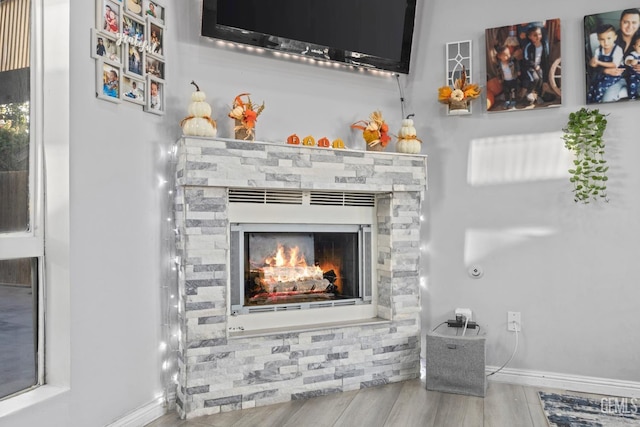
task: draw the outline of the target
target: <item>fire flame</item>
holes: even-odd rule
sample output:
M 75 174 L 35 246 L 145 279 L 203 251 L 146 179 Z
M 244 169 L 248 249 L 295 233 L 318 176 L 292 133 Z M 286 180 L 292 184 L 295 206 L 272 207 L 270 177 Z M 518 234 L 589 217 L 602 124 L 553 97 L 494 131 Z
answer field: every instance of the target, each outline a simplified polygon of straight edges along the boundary
M 300 253 L 299 247 L 295 246 L 289 249 L 288 258 L 285 249 L 281 244 L 278 244 L 276 254 L 272 257 L 267 257 L 264 262 L 265 266 L 276 267 L 286 267 L 307 266 L 306 260 L 304 254 Z M 285 260 L 286 257 L 289 260 Z

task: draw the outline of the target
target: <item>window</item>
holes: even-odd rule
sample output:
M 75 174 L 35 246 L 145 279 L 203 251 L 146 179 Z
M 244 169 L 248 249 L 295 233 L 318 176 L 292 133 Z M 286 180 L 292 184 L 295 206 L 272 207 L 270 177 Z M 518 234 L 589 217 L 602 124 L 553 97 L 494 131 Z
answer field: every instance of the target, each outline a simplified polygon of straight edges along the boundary
M 31 388 L 40 384 L 43 377 L 41 319 L 41 284 L 44 249 L 41 222 L 40 156 L 31 120 L 33 103 L 31 89 L 32 74 L 31 63 L 31 0 L 2 0 L 0 4 L 0 399 Z

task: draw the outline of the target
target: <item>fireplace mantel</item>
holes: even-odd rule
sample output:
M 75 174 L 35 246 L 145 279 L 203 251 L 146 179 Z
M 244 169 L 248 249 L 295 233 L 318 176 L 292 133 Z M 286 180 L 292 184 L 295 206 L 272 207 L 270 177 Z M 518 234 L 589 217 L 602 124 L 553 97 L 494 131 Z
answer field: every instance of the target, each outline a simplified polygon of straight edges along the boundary
M 381 192 L 404 191 L 426 191 L 426 156 L 383 152 L 322 148 L 297 145 L 250 142 L 236 140 L 212 139 L 189 137 L 181 140 L 179 147 L 179 157 L 177 181 L 179 186 L 232 187 L 333 190 Z
M 292 145 L 190 137 L 179 140 L 175 212 L 178 235 L 177 247 L 182 263 L 179 279 L 180 309 L 179 366 L 177 404 L 181 416 L 186 418 L 310 397 L 414 378 L 419 375 L 420 331 L 420 305 L 419 278 L 421 202 L 427 185 L 426 156 L 311 147 Z M 299 329 L 265 331 L 249 334 L 233 333 L 229 303 L 229 207 L 228 192 L 230 188 L 365 192 L 376 193 L 377 237 L 375 268 L 377 295 L 377 318 L 355 322 L 332 322 Z

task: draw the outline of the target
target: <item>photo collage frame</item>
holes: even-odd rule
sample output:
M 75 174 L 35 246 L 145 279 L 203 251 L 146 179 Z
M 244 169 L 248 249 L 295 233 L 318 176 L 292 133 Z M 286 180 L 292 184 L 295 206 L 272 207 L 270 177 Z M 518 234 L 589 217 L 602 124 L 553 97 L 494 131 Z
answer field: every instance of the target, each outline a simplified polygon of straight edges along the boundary
M 96 28 L 91 30 L 91 56 L 96 59 L 96 94 L 97 98 L 116 103 L 125 102 L 142 105 L 145 111 L 155 114 L 164 114 L 165 108 L 164 96 L 165 90 L 165 51 L 164 47 L 166 10 L 162 4 L 154 0 L 96 0 Z

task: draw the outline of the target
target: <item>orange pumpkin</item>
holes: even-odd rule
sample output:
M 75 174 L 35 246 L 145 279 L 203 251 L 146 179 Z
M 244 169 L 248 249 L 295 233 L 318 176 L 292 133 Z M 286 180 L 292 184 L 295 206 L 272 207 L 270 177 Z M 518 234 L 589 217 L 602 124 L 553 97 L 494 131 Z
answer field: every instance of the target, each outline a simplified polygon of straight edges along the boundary
M 494 95 L 492 92 L 488 91 L 486 92 L 487 98 L 487 110 L 490 110 L 491 108 L 494 104 L 495 100 Z
M 344 149 L 345 147 L 343 140 L 339 138 L 336 138 L 332 143 L 332 147 L 335 149 Z
M 503 89 L 501 80 L 497 77 L 495 77 L 487 81 L 487 92 L 491 92 L 494 96 L 499 94 L 502 93 Z
M 323 137 L 319 139 L 317 143 L 318 147 L 322 147 L 325 148 L 330 147 L 330 142 L 328 138 L 324 137 Z
M 300 144 L 300 138 L 295 134 L 291 134 L 287 139 L 287 144 L 298 145 Z

